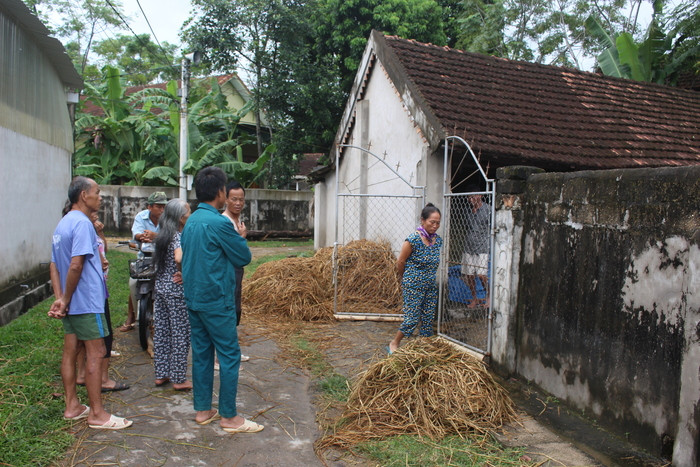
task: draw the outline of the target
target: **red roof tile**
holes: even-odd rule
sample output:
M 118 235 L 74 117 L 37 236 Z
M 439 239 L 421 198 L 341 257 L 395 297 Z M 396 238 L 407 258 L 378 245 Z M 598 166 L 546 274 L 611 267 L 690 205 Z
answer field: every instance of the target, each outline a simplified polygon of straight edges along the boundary
M 509 60 L 406 40 L 391 36 L 383 36 L 384 41 L 439 123 L 445 135 L 457 135 L 469 142 L 475 152 L 498 166 L 516 163 L 536 165 L 550 169 L 568 170 L 700 164 L 700 93 L 672 87 L 608 77 L 572 69 Z
M 325 155 L 322 153 L 307 153 L 303 154 L 303 158 L 299 164 L 299 168 L 296 175 L 301 176 L 306 176 L 315 168 L 319 165 L 319 160 Z

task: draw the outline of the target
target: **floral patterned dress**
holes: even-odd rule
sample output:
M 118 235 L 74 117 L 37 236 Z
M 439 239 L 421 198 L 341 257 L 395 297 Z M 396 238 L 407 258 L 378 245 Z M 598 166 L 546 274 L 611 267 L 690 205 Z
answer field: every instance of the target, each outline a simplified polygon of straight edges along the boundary
M 420 321 L 419 335 L 424 336 L 431 336 L 435 310 L 437 305 L 438 291 L 436 276 L 437 270 L 440 260 L 440 251 L 442 244 L 442 238 L 437 236 L 433 245 L 426 245 L 417 231 L 407 236 L 406 241 L 410 243 L 412 251 L 407 259 L 402 281 L 404 321 L 399 329 L 404 336 L 410 336 Z

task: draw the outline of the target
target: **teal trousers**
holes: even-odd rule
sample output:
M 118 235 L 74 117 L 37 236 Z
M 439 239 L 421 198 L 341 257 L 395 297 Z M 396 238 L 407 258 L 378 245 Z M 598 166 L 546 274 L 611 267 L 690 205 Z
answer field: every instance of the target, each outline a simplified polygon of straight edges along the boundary
M 211 410 L 212 404 L 215 351 L 218 356 L 220 368 L 219 406 L 218 410 L 222 417 L 229 418 L 237 416 L 236 401 L 240 362 L 240 347 L 238 341 L 236 323 L 237 318 L 235 310 L 225 311 L 210 311 L 202 312 L 189 310 L 189 317 L 191 328 L 192 370 L 194 409 L 198 411 Z

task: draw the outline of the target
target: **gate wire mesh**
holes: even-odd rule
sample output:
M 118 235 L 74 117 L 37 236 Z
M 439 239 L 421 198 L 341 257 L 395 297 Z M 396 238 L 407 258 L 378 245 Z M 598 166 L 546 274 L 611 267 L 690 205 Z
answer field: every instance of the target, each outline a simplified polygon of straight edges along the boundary
M 438 334 L 482 353 L 487 353 L 489 341 L 489 311 L 490 303 L 489 299 L 493 200 L 493 192 L 475 192 L 445 195 L 445 210 L 446 218 L 442 271 L 442 289 L 438 320 Z
M 422 195 L 403 196 L 339 194 L 338 244 L 336 244 L 334 254 L 334 280 L 337 315 L 345 315 L 402 319 L 402 301 L 399 281 L 395 271 L 396 260 L 404 240 L 415 228 L 417 224 L 416 214 Z

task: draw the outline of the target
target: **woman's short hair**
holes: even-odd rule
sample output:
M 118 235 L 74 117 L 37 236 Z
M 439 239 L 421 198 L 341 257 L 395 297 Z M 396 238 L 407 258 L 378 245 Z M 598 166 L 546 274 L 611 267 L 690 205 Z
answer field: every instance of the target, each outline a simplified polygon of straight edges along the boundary
M 425 207 L 422 209 L 421 214 L 421 219 L 423 220 L 427 220 L 432 214 L 436 212 L 440 215 L 441 215 L 441 213 L 439 209 L 431 203 L 427 203 Z

